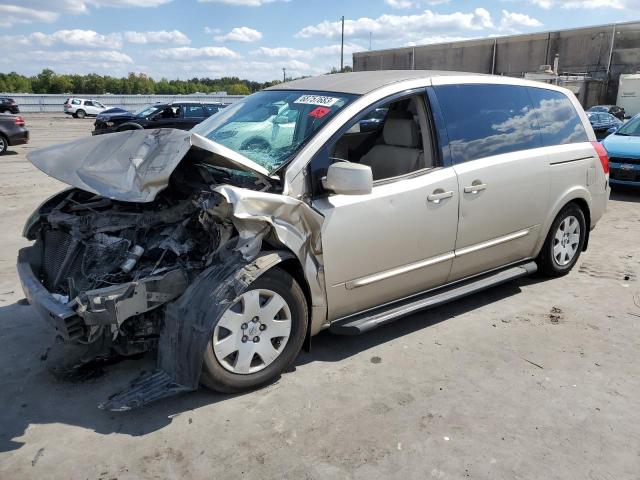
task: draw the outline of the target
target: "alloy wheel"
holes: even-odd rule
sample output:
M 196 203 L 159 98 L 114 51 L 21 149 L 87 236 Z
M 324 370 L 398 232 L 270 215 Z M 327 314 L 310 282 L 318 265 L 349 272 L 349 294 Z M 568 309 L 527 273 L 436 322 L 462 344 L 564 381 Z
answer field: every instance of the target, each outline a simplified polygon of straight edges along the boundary
M 559 225 L 553 240 L 553 256 L 556 263 L 560 266 L 566 266 L 573 260 L 577 253 L 580 242 L 580 224 L 578 220 L 575 216 L 567 216 Z
M 219 363 L 227 370 L 233 373 L 245 375 L 255 373 L 262 370 L 275 361 L 284 349 L 290 336 L 292 322 L 290 309 L 285 299 L 276 292 L 266 289 L 256 289 L 243 293 L 224 313 L 215 328 L 212 341 L 214 354 Z

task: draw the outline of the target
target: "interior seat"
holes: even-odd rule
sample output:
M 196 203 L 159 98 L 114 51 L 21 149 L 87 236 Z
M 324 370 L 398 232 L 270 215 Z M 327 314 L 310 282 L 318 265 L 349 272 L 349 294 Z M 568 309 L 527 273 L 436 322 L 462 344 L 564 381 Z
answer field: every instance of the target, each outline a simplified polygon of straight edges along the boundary
M 401 176 L 424 168 L 424 158 L 423 151 L 419 148 L 420 137 L 416 123 L 411 119 L 387 118 L 383 128 L 383 143 L 376 145 L 361 158 L 360 163 L 371 167 L 374 180 Z

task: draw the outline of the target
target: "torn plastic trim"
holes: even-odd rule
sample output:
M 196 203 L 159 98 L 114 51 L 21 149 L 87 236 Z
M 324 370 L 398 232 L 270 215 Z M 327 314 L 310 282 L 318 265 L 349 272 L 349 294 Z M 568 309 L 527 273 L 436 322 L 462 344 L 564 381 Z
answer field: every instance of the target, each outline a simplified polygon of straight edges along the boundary
M 295 257 L 292 253 L 282 251 L 261 253 L 254 261 L 246 261 L 239 252 L 225 252 L 221 257 L 221 261 L 213 265 L 200 274 L 181 297 L 166 307 L 164 325 L 160 336 L 158 354 L 158 368 L 155 372 L 134 380 L 126 389 L 114 395 L 100 404 L 99 408 L 114 411 L 127 411 L 173 395 L 198 389 L 205 350 L 212 337 L 215 326 L 225 311 L 249 285 L 267 271 L 282 262 Z
M 269 172 L 262 166 L 239 153 L 194 133 L 175 129 L 154 129 L 150 130 L 135 130 L 88 137 L 71 142 L 40 149 L 28 154 L 27 159 L 40 170 L 52 177 L 67 184 L 111 199 L 130 202 L 147 203 L 153 201 L 159 192 L 167 188 L 171 175 L 192 148 L 197 148 L 209 153 L 202 161 L 220 167 L 253 173 L 266 186 L 271 185 L 278 177 L 269 177 Z
M 119 327 L 124 321 L 132 317 L 149 311 L 161 306 L 178 297 L 186 290 L 188 283 L 187 275 L 180 269 L 170 271 L 162 275 L 157 275 L 144 278 L 138 281 L 87 291 L 75 299 L 77 314 L 82 317 L 88 326 L 114 325 Z
M 304 202 L 288 196 L 255 191 L 224 185 L 213 189 L 225 198 L 231 211 L 219 214 L 229 216 L 240 237 L 237 248 L 246 260 L 254 259 L 263 247 L 264 239 L 268 237 L 269 241 L 273 242 L 274 238 L 284 247 L 293 253 L 302 267 L 311 294 L 311 317 L 310 334 L 314 335 L 324 328 L 327 317 L 327 300 L 322 251 L 321 232 L 324 217 Z

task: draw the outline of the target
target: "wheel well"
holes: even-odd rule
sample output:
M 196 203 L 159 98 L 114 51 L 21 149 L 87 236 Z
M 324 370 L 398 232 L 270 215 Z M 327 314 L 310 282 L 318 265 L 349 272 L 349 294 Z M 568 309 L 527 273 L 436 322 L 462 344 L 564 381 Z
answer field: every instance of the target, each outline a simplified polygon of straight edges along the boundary
M 307 304 L 308 316 L 307 338 L 305 340 L 304 347 L 306 351 L 310 351 L 311 334 L 310 336 L 311 318 L 312 310 L 311 306 L 312 304 L 311 293 L 301 265 L 295 258 L 290 258 L 275 266 L 284 270 L 293 277 L 303 290 Z
M 572 203 L 576 204 L 582 211 L 584 216 L 586 225 L 585 240 L 583 247 L 583 251 L 587 250 L 590 235 L 591 225 L 591 217 L 589 207 L 587 203 L 584 199 L 578 198 L 573 200 L 568 204 Z

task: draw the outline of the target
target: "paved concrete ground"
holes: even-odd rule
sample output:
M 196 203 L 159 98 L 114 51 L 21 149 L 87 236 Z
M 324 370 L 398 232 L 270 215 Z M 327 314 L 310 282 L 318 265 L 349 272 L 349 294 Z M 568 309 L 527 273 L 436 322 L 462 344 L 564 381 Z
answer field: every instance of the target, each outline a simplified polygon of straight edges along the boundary
M 199 391 L 136 411 L 116 415 L 98 410 L 95 405 L 141 371 L 153 368 L 153 358 L 128 361 L 105 368 L 105 375 L 77 383 L 51 373 L 69 352 L 54 342 L 53 335 L 28 306 L 16 304 L 22 294 L 13 267 L 23 222 L 40 200 L 61 187 L 25 162 L 25 153 L 31 149 L 88 134 L 91 120 L 26 115 L 33 139 L 29 147 L 17 147 L 0 160 L 0 423 L 0 478 L 132 479 L 137 478 L 365 479 L 410 478 L 461 479 L 569 479 L 612 480 L 637 479 L 640 475 L 640 341 L 640 192 L 615 193 L 606 215 L 592 235 L 590 247 L 570 276 L 552 281 L 530 278 L 398 322 L 362 337 L 339 337 L 324 333 L 314 339 L 313 352 L 300 355 L 294 370 L 270 387 L 244 395 L 228 396 Z

